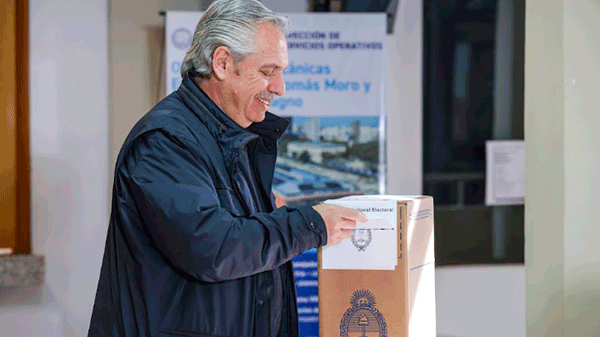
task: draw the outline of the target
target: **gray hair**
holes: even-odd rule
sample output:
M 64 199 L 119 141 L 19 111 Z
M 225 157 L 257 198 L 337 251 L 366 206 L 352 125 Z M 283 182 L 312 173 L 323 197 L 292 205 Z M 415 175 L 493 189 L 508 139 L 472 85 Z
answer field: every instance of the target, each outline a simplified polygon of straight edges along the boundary
M 199 76 L 208 80 L 213 75 L 212 60 L 214 51 L 221 46 L 229 48 L 235 63 L 240 62 L 246 56 L 257 52 L 255 38 L 258 26 L 263 23 L 271 23 L 284 34 L 288 32 L 290 21 L 286 16 L 272 12 L 259 1 L 255 0 L 215 0 L 208 8 L 197 24 L 192 43 L 187 51 L 181 66 L 181 76 L 185 79 L 191 72 L 191 76 Z

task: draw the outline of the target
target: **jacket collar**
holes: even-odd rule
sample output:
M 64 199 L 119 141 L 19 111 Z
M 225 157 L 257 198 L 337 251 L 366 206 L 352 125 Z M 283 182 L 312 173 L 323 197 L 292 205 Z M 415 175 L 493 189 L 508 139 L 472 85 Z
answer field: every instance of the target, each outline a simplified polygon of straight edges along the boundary
M 182 80 L 182 84 L 177 91 L 184 102 L 197 116 L 206 126 L 211 134 L 219 141 L 232 148 L 241 149 L 251 140 L 260 136 L 275 141 L 281 137 L 289 125 L 289 121 L 266 111 L 265 118 L 262 122 L 252 124 L 247 128 L 243 128 L 234 121 L 215 103 L 206 94 L 196 83 L 192 78 L 188 76 Z

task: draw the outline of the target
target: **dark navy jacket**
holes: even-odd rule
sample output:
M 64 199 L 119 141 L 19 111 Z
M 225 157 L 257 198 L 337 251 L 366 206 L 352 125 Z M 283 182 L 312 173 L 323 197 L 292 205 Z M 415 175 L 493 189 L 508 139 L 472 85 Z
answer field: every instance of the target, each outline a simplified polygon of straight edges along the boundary
M 296 300 L 290 259 L 298 254 L 326 243 L 326 231 L 322 218 L 310 207 L 274 209 L 271 188 L 277 151 L 276 141 L 289 125 L 287 121 L 267 112 L 264 122 L 252 124 L 248 129 L 240 127 L 203 93 L 191 79 L 185 78 L 178 90 L 164 99 L 136 124 L 124 143 L 116 163 L 111 215 L 100 277 L 88 336 L 225 336 L 232 337 L 255 336 L 298 336 Z

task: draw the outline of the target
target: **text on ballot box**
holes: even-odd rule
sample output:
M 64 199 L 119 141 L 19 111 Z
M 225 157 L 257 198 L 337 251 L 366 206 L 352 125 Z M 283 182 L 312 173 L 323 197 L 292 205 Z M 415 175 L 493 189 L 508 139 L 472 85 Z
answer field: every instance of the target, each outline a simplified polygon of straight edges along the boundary
M 317 249 L 311 249 L 293 258 L 293 267 L 296 284 L 297 301 L 299 318 L 299 337 L 318 337 L 319 333 L 318 318 L 318 278 Z

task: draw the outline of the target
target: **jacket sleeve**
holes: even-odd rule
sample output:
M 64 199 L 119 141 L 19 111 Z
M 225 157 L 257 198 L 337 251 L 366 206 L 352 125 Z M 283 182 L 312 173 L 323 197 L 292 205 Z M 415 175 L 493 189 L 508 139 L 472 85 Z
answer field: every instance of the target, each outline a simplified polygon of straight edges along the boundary
M 158 130 L 145 134 L 135 142 L 130 152 L 132 165 L 130 172 L 130 191 L 138 210 L 142 228 L 147 231 L 154 245 L 171 264 L 185 273 L 201 281 L 214 282 L 239 278 L 275 268 L 306 250 L 324 245 L 327 241 L 325 225 L 319 214 L 310 206 L 296 208 L 282 207 L 270 213 L 256 213 L 248 217 L 236 216 L 222 206 L 218 193 L 232 191 L 219 191 L 214 182 L 214 167 L 204 151 L 189 151 L 193 145 L 191 141 Z

